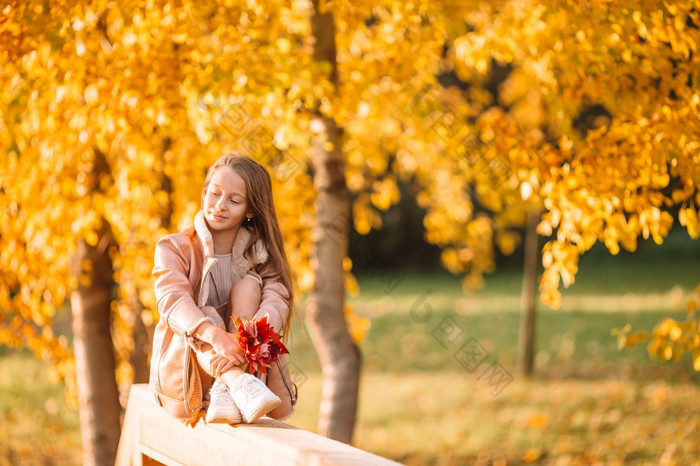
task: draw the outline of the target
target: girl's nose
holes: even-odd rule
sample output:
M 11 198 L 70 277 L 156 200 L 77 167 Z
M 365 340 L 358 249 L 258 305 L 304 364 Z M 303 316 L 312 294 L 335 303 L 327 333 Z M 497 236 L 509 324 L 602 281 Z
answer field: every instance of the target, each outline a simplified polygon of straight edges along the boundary
M 221 196 L 215 205 L 218 210 L 224 210 L 225 206 L 227 205 L 225 201 L 223 196 Z

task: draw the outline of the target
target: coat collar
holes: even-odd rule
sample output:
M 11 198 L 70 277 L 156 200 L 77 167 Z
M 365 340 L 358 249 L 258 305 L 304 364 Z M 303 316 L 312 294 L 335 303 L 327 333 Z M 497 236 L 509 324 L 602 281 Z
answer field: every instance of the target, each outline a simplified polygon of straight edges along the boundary
M 195 230 L 202 243 L 204 252 L 205 259 L 213 257 L 214 251 L 213 238 L 207 225 L 202 209 L 196 214 L 194 224 Z M 241 227 L 238 232 L 231 251 L 233 260 L 244 257 L 245 249 L 249 242 L 251 234 L 247 228 Z M 261 264 L 266 262 L 268 258 L 268 253 L 261 240 L 257 240 L 253 248 L 254 259 L 257 264 Z

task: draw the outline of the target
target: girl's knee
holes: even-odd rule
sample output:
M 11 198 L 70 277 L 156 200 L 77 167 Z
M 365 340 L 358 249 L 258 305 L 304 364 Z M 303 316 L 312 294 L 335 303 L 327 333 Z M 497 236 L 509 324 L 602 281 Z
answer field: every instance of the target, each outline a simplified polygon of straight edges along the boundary
M 233 285 L 230 296 L 231 315 L 250 318 L 256 313 L 260 304 L 262 298 L 261 287 L 259 283 L 254 276 L 248 275 Z
M 233 303 L 241 300 L 248 301 L 257 299 L 261 300 L 261 286 L 256 276 L 247 275 L 232 286 L 230 298 Z

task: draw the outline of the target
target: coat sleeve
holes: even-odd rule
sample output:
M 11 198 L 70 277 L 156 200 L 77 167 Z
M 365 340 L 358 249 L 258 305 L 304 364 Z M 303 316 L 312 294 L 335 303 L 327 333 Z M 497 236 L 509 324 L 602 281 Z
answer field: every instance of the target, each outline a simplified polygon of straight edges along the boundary
M 183 251 L 182 247 L 175 236 L 170 235 L 161 239 L 157 244 L 155 250 L 153 274 L 156 278 L 155 289 L 158 311 L 168 327 L 177 334 L 190 337 L 200 324 L 211 319 L 197 306 L 194 297 L 194 292 L 188 276 L 189 270 L 189 259 Z

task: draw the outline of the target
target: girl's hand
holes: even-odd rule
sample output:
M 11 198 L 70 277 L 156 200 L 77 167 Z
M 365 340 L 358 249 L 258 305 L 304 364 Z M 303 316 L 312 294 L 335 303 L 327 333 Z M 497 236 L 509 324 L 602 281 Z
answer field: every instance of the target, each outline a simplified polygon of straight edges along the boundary
M 245 353 L 240 347 L 236 335 L 227 332 L 220 328 L 208 323 L 203 323 L 197 331 L 199 338 L 212 346 L 212 353 L 220 356 L 230 361 L 235 365 L 241 365 L 246 363 Z
M 212 353 L 227 359 L 235 365 L 239 366 L 246 363 L 245 353 L 239 346 L 236 336 L 221 329 L 217 328 L 210 343 L 213 346 Z
M 227 359 L 222 356 L 217 354 L 218 355 L 214 355 L 210 361 L 211 373 L 213 376 L 218 378 L 222 375 L 238 365 L 239 364 L 234 362 Z

